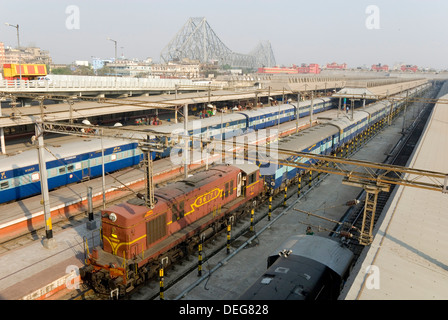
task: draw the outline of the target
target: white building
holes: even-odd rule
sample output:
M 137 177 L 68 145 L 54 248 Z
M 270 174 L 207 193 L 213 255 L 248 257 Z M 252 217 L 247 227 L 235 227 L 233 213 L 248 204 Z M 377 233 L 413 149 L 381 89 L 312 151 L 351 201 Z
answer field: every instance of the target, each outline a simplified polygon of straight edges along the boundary
M 199 77 L 199 71 L 200 69 L 199 64 L 177 64 L 170 63 L 166 64 L 152 64 L 152 74 L 158 76 L 165 78 L 186 78 L 190 79 Z
M 76 60 L 74 63 L 76 66 L 84 66 L 88 67 L 89 66 L 89 62 L 87 61 Z

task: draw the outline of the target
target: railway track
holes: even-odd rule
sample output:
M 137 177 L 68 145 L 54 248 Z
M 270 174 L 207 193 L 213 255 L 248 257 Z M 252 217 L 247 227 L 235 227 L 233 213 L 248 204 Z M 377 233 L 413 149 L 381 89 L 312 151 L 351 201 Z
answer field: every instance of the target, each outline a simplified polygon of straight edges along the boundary
M 305 175 L 306 179 L 302 181 L 304 186 L 301 190 L 300 197 L 297 197 L 298 193 L 296 188 L 288 188 L 286 199 L 294 198 L 296 200 L 285 208 L 284 206 L 285 200 L 284 192 L 280 192 L 274 196 L 272 204 L 272 221 L 266 223 L 269 211 L 268 208 L 268 203 L 264 202 L 257 210 L 257 214 L 255 220 L 254 231 L 250 231 L 250 222 L 247 216 L 239 221 L 239 227 L 232 229 L 232 240 L 231 244 L 233 252 L 212 268 L 191 285 L 191 289 L 204 281 L 207 281 L 210 275 L 218 268 L 224 265 L 232 258 L 233 254 L 237 254 L 241 249 L 256 245 L 258 234 L 270 227 L 279 218 L 322 182 L 330 174 L 322 174 L 314 171 L 310 179 L 308 174 Z M 187 274 L 194 273 L 198 266 L 198 257 L 192 254 L 186 260 L 182 261 L 175 265 L 174 270 L 168 270 L 164 278 L 164 290 L 168 289 L 184 278 Z M 158 299 L 160 293 L 159 282 L 155 279 L 144 286 L 137 289 L 131 295 L 128 299 L 142 299 L 149 300 Z M 212 242 L 206 243 L 206 248 L 207 256 L 202 259 L 204 265 L 209 259 L 226 248 L 226 244 L 225 230 L 215 236 Z M 344 149 L 348 151 L 344 156 L 349 157 L 354 154 L 382 131 L 379 131 L 361 143 L 355 145 L 356 148 Z M 294 182 L 294 186 L 298 185 Z
M 304 181 L 301 196 L 286 208 L 283 208 L 284 198 L 283 192 L 277 194 L 273 199 L 272 205 L 273 221 L 266 224 L 268 214 L 267 203 L 261 204 L 257 211 L 255 222 L 254 229 L 262 233 L 266 227 L 272 223 L 285 212 L 289 210 L 296 202 L 304 197 L 322 182 L 327 175 L 319 174 L 315 172 L 310 180 Z M 394 150 L 394 157 L 388 157 L 385 162 L 401 165 L 406 165 L 408 159 L 425 125 L 427 118 L 432 110 L 427 106 L 422 112 L 418 122 L 412 127 L 412 131 L 398 143 L 400 147 L 398 151 Z M 197 255 L 191 254 L 188 258 L 175 264 L 172 269 L 167 269 L 164 279 L 164 291 L 173 286 L 188 274 L 196 271 L 198 264 Z M 231 245 L 235 254 L 242 248 L 255 245 L 257 240 L 257 231 L 249 232 L 250 223 L 247 215 L 245 218 L 241 219 L 232 231 L 232 241 Z M 220 251 L 226 248 L 226 237 L 222 234 L 226 231 L 222 231 L 215 235 L 212 240 L 205 245 L 206 258 L 203 259 L 203 263 L 209 270 L 191 286 L 197 286 L 201 282 L 206 281 L 213 271 L 221 265 L 225 265 L 230 257 L 224 259 L 213 268 L 207 267 L 207 261 Z M 158 299 L 160 295 L 160 291 L 158 279 L 152 279 L 142 286 L 135 289 L 127 299 L 140 300 L 151 300 Z M 356 145 L 357 149 L 352 149 L 344 156 L 349 157 L 353 155 L 377 135 L 381 133 L 382 129 L 361 144 Z M 288 188 L 287 199 L 297 197 L 297 188 Z M 389 194 L 383 194 L 379 199 L 379 206 L 383 207 L 386 203 Z M 356 244 L 352 245 L 352 250 L 360 252 L 361 247 Z M 363 209 L 350 216 L 355 217 L 352 222 L 356 223 L 356 218 Z M 77 294 L 76 299 L 82 298 L 83 294 Z M 108 298 L 103 296 L 97 299 L 103 299 Z
M 175 269 L 181 269 L 181 272 L 174 272 L 171 270 L 168 271 L 168 275 L 173 275 L 173 280 L 167 281 L 167 285 L 166 288 L 180 280 L 182 276 L 175 276 L 179 273 L 184 275 L 186 272 L 194 270 L 197 266 L 197 257 L 191 256 L 189 260 L 193 263 L 183 262 L 179 265 L 175 266 Z M 225 247 L 226 245 L 225 237 L 219 235 L 218 233 L 207 246 L 208 258 Z M 313 188 L 319 184 L 325 177 L 324 175 L 314 172 L 312 179 L 304 183 L 305 187 L 303 188 L 302 197 Z M 73 297 L 73 296 L 66 299 L 94 299 L 98 300 L 103 299 L 109 299 L 107 297 L 96 295 L 86 287 L 85 290 L 82 290 Z M 248 232 L 249 223 L 247 217 L 241 221 L 239 230 L 235 229 L 233 232 L 234 239 L 240 236 L 251 236 Z M 81 213 L 79 218 L 72 218 L 70 223 L 62 222 L 60 227 L 63 229 L 69 227 L 78 225 L 87 221 L 86 213 Z M 148 287 L 152 288 L 152 294 L 145 294 L 143 299 L 153 299 L 158 297 L 158 281 L 153 281 L 148 284 Z M 257 217 L 255 223 L 255 228 L 257 228 L 257 223 L 265 219 L 268 213 L 266 202 L 257 211 Z M 282 206 L 284 199 L 284 193 L 279 193 L 275 198 L 273 202 L 273 211 L 277 208 Z M 287 198 L 289 198 L 297 195 L 296 188 L 289 188 Z M 232 246 L 235 247 L 239 244 L 238 240 L 232 242 Z M 124 197 L 115 201 L 116 202 L 122 202 L 126 197 Z M 135 295 L 131 295 L 130 299 L 139 298 Z M 352 150 L 347 156 L 353 154 L 357 150 Z M 132 194 L 127 196 L 128 197 L 132 197 L 135 195 Z M 95 214 L 99 215 L 99 211 Z M 281 214 L 277 212 L 277 216 Z M 374 137 L 373 135 L 369 140 Z M 363 145 L 367 142 L 366 140 Z
M 422 108 L 418 116 L 412 125 L 408 127 L 402 139 L 400 140 L 386 159 L 384 163 L 402 166 L 406 166 L 411 155 L 424 129 L 428 119 L 434 107 L 434 103 L 429 103 Z M 342 224 L 334 229 L 334 231 L 340 231 L 344 226 L 353 230 L 353 228 L 361 229 L 362 220 L 364 209 L 365 193 L 363 189 L 356 199 L 359 200 L 361 205 L 348 209 L 341 221 Z M 382 212 L 395 188 L 397 185 L 391 184 L 389 192 L 380 192 L 378 195 L 374 220 L 374 227 L 383 212 Z M 365 246 L 358 243 L 356 237 L 348 240 L 348 247 L 354 252 L 356 260 L 358 258 Z M 391 176 L 393 173 L 387 173 L 386 176 Z M 336 236 L 333 232 L 329 235 Z

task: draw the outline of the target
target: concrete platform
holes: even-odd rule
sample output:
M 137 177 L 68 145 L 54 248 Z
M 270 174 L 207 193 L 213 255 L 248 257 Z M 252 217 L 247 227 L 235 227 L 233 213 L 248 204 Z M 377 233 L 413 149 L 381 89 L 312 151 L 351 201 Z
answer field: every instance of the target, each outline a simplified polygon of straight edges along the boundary
M 89 240 L 89 244 L 92 245 L 92 233 L 95 239 L 95 243 L 99 244 L 99 230 L 93 231 L 87 229 L 85 223 L 77 227 L 68 229 L 61 232 L 55 233 L 54 237 L 56 244 L 55 248 L 50 250 L 43 247 L 42 241 L 36 241 L 22 248 L 18 248 L 0 256 L 0 300 L 15 300 L 22 299 L 27 300 L 44 299 L 64 289 L 70 288 L 74 291 L 79 280 L 79 273 L 78 268 L 84 265 L 84 236 Z
M 374 242 L 363 253 L 363 263 L 356 266 L 341 295 L 341 299 L 352 300 L 442 300 L 448 299 L 448 239 L 447 231 L 448 225 L 448 195 L 441 192 L 424 190 L 416 188 L 399 186 L 395 189 L 384 210 L 382 221 L 378 222 Z M 437 103 L 423 133 L 408 163 L 408 167 L 448 173 L 448 145 L 446 141 L 448 134 L 448 110 L 445 103 Z M 448 92 L 448 86 L 444 87 L 441 91 Z M 443 99 L 448 98 L 446 94 Z

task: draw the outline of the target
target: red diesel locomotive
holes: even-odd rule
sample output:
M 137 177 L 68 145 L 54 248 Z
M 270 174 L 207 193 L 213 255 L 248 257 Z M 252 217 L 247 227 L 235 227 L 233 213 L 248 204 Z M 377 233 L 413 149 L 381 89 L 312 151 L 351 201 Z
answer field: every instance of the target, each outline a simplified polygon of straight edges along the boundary
M 262 195 L 264 188 L 264 182 L 260 175 L 258 166 L 251 164 L 241 165 L 218 165 L 185 179 L 155 190 L 154 194 L 155 202 L 154 208 L 148 208 L 142 200 L 135 198 L 102 211 L 102 247 L 94 248 L 86 258 L 86 264 L 81 270 L 81 278 L 98 292 L 107 294 L 114 290 L 118 290 L 122 296 L 147 279 L 156 275 L 161 264 L 165 267 L 181 257 L 187 255 L 193 251 L 202 238 L 208 238 L 226 226 L 230 218 L 236 219 L 242 214 L 251 210 Z

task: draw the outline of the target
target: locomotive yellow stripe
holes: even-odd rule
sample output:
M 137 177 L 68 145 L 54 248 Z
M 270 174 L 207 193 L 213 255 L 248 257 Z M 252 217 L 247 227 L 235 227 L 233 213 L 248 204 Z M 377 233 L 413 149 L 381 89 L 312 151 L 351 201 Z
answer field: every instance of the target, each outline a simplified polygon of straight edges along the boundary
M 257 181 L 245 187 L 248 188 L 255 185 L 256 184 L 260 182 L 260 180 L 257 180 Z
M 111 247 L 114 255 L 117 255 L 118 248 L 123 245 L 130 245 L 146 237 L 146 234 L 142 236 L 129 242 L 119 242 L 117 243 L 113 242 L 115 239 L 111 239 L 107 237 L 103 237 L 107 240 Z M 110 241 L 112 240 L 112 242 Z
M 194 212 L 196 207 L 197 208 L 198 208 L 215 199 L 219 197 L 221 197 L 223 190 L 218 187 L 212 190 L 197 197 L 195 201 L 190 206 L 190 211 L 185 213 L 184 216 L 186 216 Z

